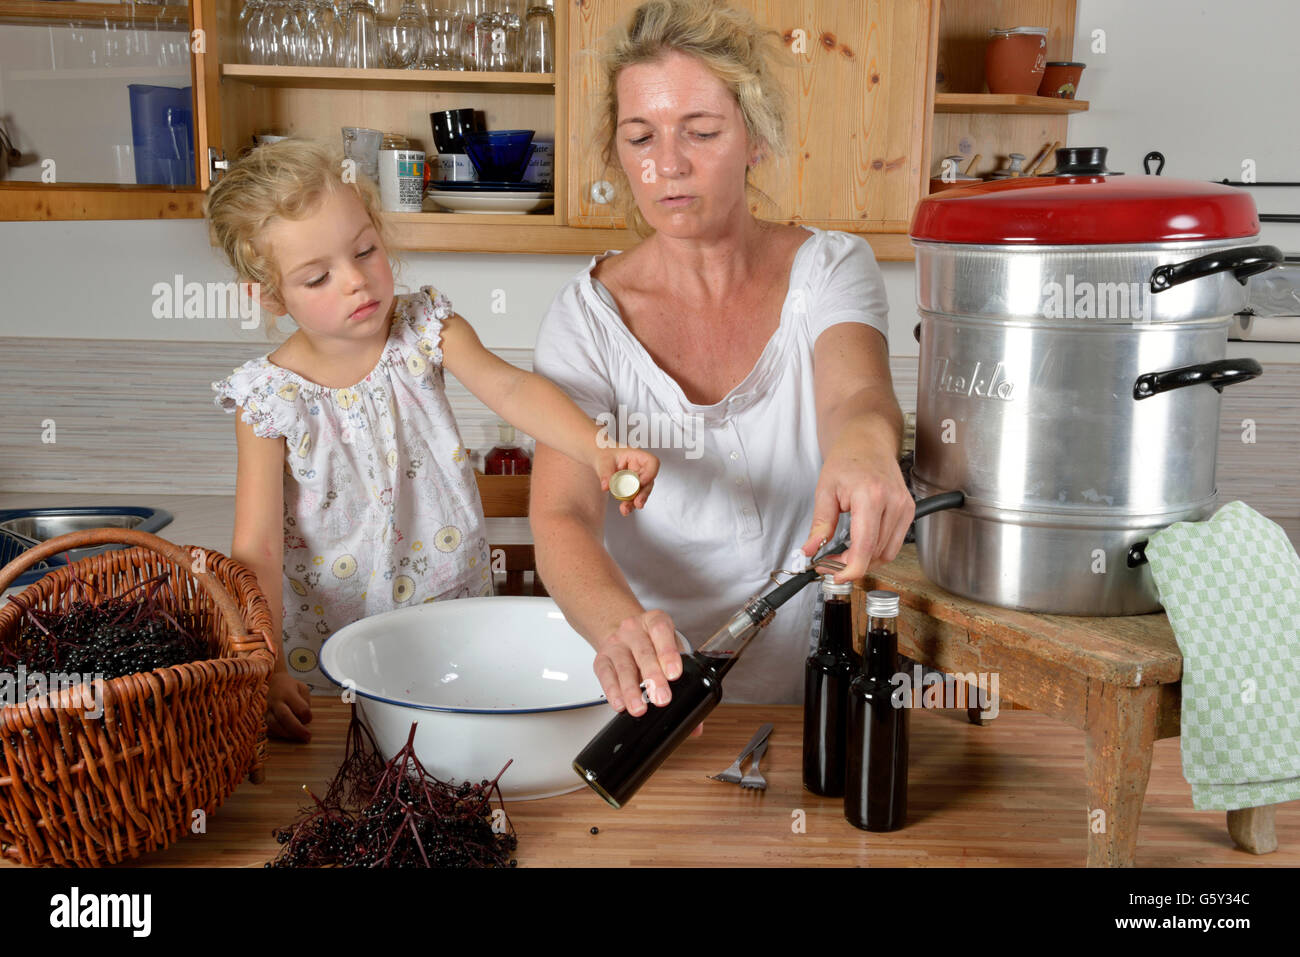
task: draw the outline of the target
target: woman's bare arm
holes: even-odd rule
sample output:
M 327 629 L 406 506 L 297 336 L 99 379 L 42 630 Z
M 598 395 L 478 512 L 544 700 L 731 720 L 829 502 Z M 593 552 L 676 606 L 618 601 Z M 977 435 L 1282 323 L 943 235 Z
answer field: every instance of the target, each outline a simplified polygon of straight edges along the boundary
M 598 650 L 593 668 L 613 709 L 639 715 L 646 710 L 640 691 L 641 681 L 652 682 L 654 701 L 664 704 L 670 696 L 666 682 L 681 675 L 681 664 L 673 624 L 666 612 L 643 609 L 603 543 L 605 498 L 593 472 L 567 456 L 539 443 L 536 449 L 531 482 L 530 521 L 535 544 L 538 574 L 572 626 Z
M 835 576 L 840 582 L 859 579 L 874 562 L 891 560 L 899 553 L 915 508 L 897 463 L 903 427 L 902 414 L 892 388 L 886 343 L 878 331 L 861 323 L 840 323 L 824 331 L 814 344 L 815 391 L 819 441 L 825 458 L 815 494 L 814 522 L 803 550 L 811 556 L 833 532 L 841 512 L 851 512 L 850 529 L 851 548 L 841 556 L 847 567 Z

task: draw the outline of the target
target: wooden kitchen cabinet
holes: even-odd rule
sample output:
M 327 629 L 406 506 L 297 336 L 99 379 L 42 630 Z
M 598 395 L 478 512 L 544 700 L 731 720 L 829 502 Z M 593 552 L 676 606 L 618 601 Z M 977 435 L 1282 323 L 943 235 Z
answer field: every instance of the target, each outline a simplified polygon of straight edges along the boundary
M 192 9 L 184 4 L 163 6 L 111 3 L 0 0 L 0 118 L 25 156 L 0 184 L 0 221 L 190 218 L 201 216 L 202 191 L 197 184 L 187 186 L 135 185 L 127 85 L 191 86 L 191 123 L 197 122 L 200 94 L 194 82 L 196 57 L 192 50 Z
M 163 188 L 102 184 L 0 183 L 0 220 L 197 217 L 212 174 L 209 158 L 232 160 L 251 145 L 254 132 L 274 130 L 338 142 L 341 126 L 360 125 L 402 134 L 430 152 L 430 111 L 467 106 L 483 111 L 489 128 L 529 128 L 556 143 L 555 206 L 551 213 L 504 216 L 434 213 L 391 214 L 397 248 L 442 251 L 592 253 L 636 243 L 609 205 L 593 199 L 593 185 L 609 180 L 594 142 L 599 66 L 588 52 L 639 0 L 556 0 L 556 75 L 260 66 L 241 63 L 235 27 L 242 0 L 190 0 L 187 7 L 162 7 L 197 40 L 191 54 L 197 185 Z M 1064 115 L 1000 115 L 944 111 L 1007 108 L 988 99 L 948 100 L 969 88 L 975 55 L 969 37 L 1005 21 L 1049 23 L 1049 55 L 1068 54 L 1073 41 L 1075 0 L 1022 0 L 1009 12 L 992 0 L 961 2 L 933 0 L 867 0 L 850 4 L 828 0 L 733 0 L 780 34 L 789 110 L 789 156 L 784 165 L 760 164 L 754 182 L 774 202 L 754 208 L 757 216 L 863 233 L 883 261 L 913 258 L 906 233 L 914 204 L 926 191 L 933 159 L 966 143 L 1013 142 L 1023 151 L 1059 130 L 1064 141 Z M 0 0 L 0 23 L 20 15 L 48 22 L 67 12 L 91 14 L 113 5 Z M 935 92 L 936 62 L 946 91 Z
M 774 67 L 786 90 L 789 156 L 783 165 L 765 162 L 756 169 L 755 185 L 772 200 L 772 206 L 752 205 L 755 215 L 827 228 L 879 234 L 870 238 L 889 246 L 888 235 L 904 241 L 913 208 L 928 181 L 929 89 L 938 3 L 933 0 L 868 0 L 852 3 L 828 3 L 809 0 L 732 0 L 779 34 L 781 52 Z M 595 57 L 582 55 L 637 6 L 640 0 L 588 0 L 573 7 L 570 18 L 571 43 L 569 97 L 570 128 L 569 221 L 573 225 L 622 226 L 607 197 L 616 180 L 601 163 L 596 135 L 601 99 L 600 64 Z
M 1047 28 L 1047 60 L 1073 60 L 1077 0 L 943 0 L 939 17 L 932 138 L 933 171 L 938 174 L 938 162 L 948 154 L 980 159 L 970 172 L 979 176 L 1005 166 L 1010 153 L 1024 154 L 1027 166 L 1047 143 L 1067 144 L 1069 115 L 1087 110 L 1088 101 L 984 93 L 984 54 L 990 27 L 1039 26 Z M 1055 159 L 1049 157 L 1043 171 L 1053 169 Z M 1085 69 L 1081 85 L 1086 91 L 1089 72 Z

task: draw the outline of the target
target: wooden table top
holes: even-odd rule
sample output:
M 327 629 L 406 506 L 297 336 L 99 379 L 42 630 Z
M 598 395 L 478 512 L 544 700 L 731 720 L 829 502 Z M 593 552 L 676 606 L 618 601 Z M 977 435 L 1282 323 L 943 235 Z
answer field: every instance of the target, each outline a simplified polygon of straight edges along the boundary
M 1011 645 L 1041 661 L 1064 666 L 1087 677 L 1125 686 L 1173 683 L 1181 679 L 1182 657 L 1165 613 L 1117 617 L 1083 617 L 1039 614 L 997 607 L 957 596 L 934 585 L 922 572 L 915 544 L 905 545 L 894 561 L 871 571 L 866 578 L 866 589 L 880 588 L 899 592 L 902 605 L 938 621 L 948 623 L 969 633 L 971 642 L 989 640 Z M 861 609 L 861 600 L 854 601 L 855 615 Z M 857 628 L 862 633 L 865 623 Z
M 842 800 L 815 796 L 802 789 L 802 708 L 795 706 L 722 704 L 705 723 L 704 735 L 688 739 L 624 809 L 615 811 L 587 788 L 549 799 L 505 803 L 520 842 L 516 854 L 520 867 L 591 866 L 846 866 L 910 862 L 918 853 L 897 835 L 861 832 L 844 820 Z M 279 852 L 271 831 L 295 820 L 306 798 L 301 789 L 304 784 L 320 795 L 341 761 L 350 707 L 334 697 L 313 696 L 312 742 L 302 745 L 272 739 L 265 783 L 241 783 L 223 806 L 207 818 L 207 833 L 189 836 L 170 847 L 127 863 L 135 867 L 260 867 Z M 728 766 L 762 722 L 775 724 L 762 768 L 770 784 L 766 791 L 752 791 L 706 778 Z M 805 832 L 796 834 L 791 825 L 802 818 Z

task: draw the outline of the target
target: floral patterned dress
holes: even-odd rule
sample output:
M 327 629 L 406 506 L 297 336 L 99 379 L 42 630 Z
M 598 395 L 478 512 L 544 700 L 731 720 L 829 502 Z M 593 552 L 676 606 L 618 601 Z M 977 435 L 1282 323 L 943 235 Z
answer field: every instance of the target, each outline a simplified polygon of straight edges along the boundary
M 388 343 L 376 367 L 359 384 L 335 390 L 309 381 L 263 357 L 249 361 L 214 386 L 217 405 L 229 413 L 244 408 L 244 419 L 259 437 L 285 437 L 283 639 L 289 672 L 319 693 L 338 693 L 317 665 L 323 640 L 342 626 L 385 611 L 436 600 L 492 594 L 492 582 L 482 508 L 469 458 L 460 438 L 443 386 L 441 323 L 453 311 L 449 300 L 427 285 L 419 293 L 397 296 Z

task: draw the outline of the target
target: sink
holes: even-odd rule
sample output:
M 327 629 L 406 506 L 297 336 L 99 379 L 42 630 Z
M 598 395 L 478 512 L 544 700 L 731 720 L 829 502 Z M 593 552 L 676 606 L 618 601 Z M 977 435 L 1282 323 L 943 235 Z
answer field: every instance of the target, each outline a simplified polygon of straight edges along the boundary
M 0 567 L 34 545 L 70 532 L 103 527 L 124 528 L 155 533 L 172 522 L 173 516 L 165 510 L 130 506 L 87 506 L 57 508 L 0 510 Z M 25 587 L 56 568 L 108 550 L 126 547 L 122 545 L 109 545 L 74 549 L 50 558 L 24 573 L 13 583 L 13 587 Z

